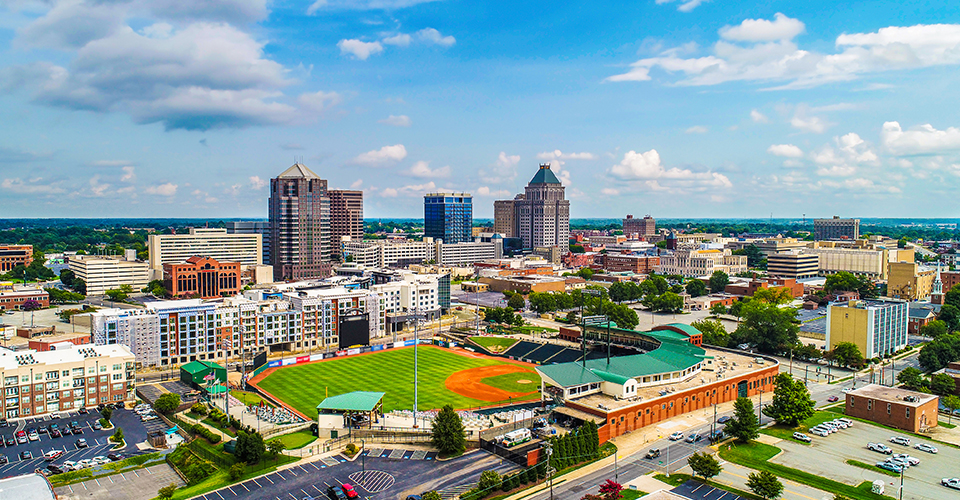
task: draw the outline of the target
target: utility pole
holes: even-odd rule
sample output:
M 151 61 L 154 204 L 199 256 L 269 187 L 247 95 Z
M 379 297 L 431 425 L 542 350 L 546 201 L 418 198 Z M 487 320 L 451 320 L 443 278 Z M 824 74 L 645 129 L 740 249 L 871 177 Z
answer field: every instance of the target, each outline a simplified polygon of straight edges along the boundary
M 903 484 L 905 467 L 901 467 L 900 476 L 899 498 L 899 500 L 903 500 Z
M 790 359 L 789 372 L 792 377 L 793 356 L 793 347 L 791 347 L 790 350 Z
M 414 399 L 413 408 L 414 428 L 418 428 L 417 421 L 418 384 L 418 336 L 419 320 L 420 316 L 419 311 L 419 307 L 414 309 L 414 320 L 415 324 L 414 341 Z

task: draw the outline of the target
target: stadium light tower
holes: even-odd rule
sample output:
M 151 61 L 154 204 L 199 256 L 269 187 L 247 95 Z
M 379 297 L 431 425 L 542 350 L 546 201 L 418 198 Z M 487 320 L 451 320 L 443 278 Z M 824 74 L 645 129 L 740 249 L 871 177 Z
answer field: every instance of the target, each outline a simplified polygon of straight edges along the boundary
M 418 384 L 418 346 L 419 342 L 418 337 L 419 325 L 421 320 L 424 316 L 419 307 L 415 307 L 411 312 L 412 313 L 409 317 L 413 319 L 415 327 L 414 346 L 414 397 L 413 408 L 414 428 L 418 428 L 417 420 Z

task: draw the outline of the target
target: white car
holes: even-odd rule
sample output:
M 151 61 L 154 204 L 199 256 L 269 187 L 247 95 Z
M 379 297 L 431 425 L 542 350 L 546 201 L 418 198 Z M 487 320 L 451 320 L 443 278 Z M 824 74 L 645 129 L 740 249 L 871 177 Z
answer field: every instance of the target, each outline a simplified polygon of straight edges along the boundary
M 92 459 L 81 459 L 76 465 L 80 468 L 86 468 L 90 467 L 94 465 Z
M 830 434 L 824 430 L 815 428 L 810 430 L 810 433 L 821 437 L 826 437 Z
M 31 432 L 28 436 L 29 441 L 38 441 L 39 439 L 39 434 L 35 432 Z
M 794 439 L 805 442 L 810 443 L 812 440 L 809 436 L 803 433 L 798 432 L 794 432 L 792 436 Z
M 681 432 L 674 432 L 669 436 L 669 440 L 674 441 L 678 441 L 683 439 L 685 435 Z
M 62 468 L 67 471 L 79 470 L 78 464 L 76 462 L 70 461 L 66 461 L 62 464 Z
M 934 446 L 930 445 L 926 443 L 917 443 L 914 447 L 915 449 L 929 453 L 935 454 L 938 453 L 938 449 Z
M 960 478 L 941 478 L 941 484 L 950 488 L 956 489 L 960 490 Z
M 867 448 L 872 451 L 890 455 L 892 454 L 892 449 L 881 443 L 868 443 Z
M 851 427 L 853 424 L 853 420 L 846 418 L 838 418 L 837 421 L 845 423 L 848 427 Z
M 891 457 L 892 459 L 904 461 L 907 465 L 912 466 L 916 466 L 920 464 L 920 460 L 907 454 L 893 454 Z
M 897 444 L 905 446 L 909 446 L 910 444 L 910 439 L 902 436 L 895 436 L 888 439 L 892 443 Z
M 104 456 L 96 456 L 91 459 L 91 460 L 94 465 L 101 465 L 112 462 L 106 457 Z
M 841 429 L 845 429 L 849 427 L 849 425 L 845 422 L 838 419 L 836 420 L 830 421 L 829 423 L 834 425 L 840 428 Z

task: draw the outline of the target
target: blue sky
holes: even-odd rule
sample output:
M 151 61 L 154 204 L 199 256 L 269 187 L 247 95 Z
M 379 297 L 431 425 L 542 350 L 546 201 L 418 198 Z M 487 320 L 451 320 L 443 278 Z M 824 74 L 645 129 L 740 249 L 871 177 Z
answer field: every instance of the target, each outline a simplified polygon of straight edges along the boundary
M 491 217 L 493 200 L 519 193 L 541 162 L 551 162 L 567 188 L 572 217 L 619 217 L 629 213 L 668 217 L 953 216 L 960 185 L 960 95 L 960 10 L 950 2 L 732 2 L 721 0 L 645 0 L 614 5 L 591 2 L 484 2 L 397 0 L 270 1 L 266 0 L 0 0 L 0 217 L 265 217 L 268 180 L 299 158 L 334 187 L 364 189 L 366 217 L 420 217 L 426 191 L 453 190 L 473 192 L 476 217 Z

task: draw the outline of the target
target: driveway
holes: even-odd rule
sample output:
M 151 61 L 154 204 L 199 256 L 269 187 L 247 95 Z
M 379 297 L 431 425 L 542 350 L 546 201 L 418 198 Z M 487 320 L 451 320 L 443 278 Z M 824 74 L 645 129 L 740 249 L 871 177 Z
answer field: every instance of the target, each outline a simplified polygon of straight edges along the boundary
M 126 472 L 71 485 L 56 488 L 55 492 L 60 500 L 78 500 L 83 499 L 106 500 L 120 499 L 129 500 L 148 500 L 156 497 L 159 489 L 172 483 L 181 486 L 185 484 L 169 464 L 164 463 L 143 469 Z

